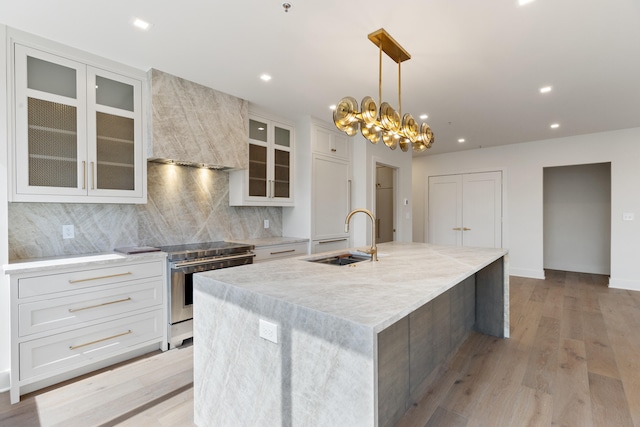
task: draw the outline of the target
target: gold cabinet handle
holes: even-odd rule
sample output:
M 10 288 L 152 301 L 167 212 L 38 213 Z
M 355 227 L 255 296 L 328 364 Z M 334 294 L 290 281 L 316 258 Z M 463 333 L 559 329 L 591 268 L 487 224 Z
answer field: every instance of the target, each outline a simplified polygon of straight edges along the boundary
M 95 166 L 94 162 L 91 162 L 91 176 L 92 180 L 91 189 L 94 190 L 95 188 Z
M 289 250 L 285 250 L 274 252 L 270 252 L 270 255 L 273 255 L 287 253 L 295 252 L 295 249 L 291 249 Z
M 69 283 L 72 284 L 84 282 L 89 281 L 104 279 L 123 276 L 129 275 L 133 274 L 130 272 L 126 272 L 124 273 L 114 274 L 110 275 L 94 277 L 90 278 L 73 280 L 69 280 Z
M 464 231 L 469 231 L 472 229 L 464 227 L 463 230 Z
M 457 228 L 453 228 L 453 230 L 457 231 L 461 231 L 463 229 L 459 227 L 455 227 Z
M 83 347 L 98 343 L 130 334 L 133 332 L 129 329 L 128 331 L 108 337 L 89 342 L 78 345 L 73 346 L 69 346 L 69 350 L 74 350 Z
M 82 161 L 83 175 L 83 184 L 82 189 L 86 189 L 87 175 L 86 165 L 86 161 Z
M 345 241 L 348 239 L 344 238 L 342 239 L 337 239 L 322 241 L 317 242 L 320 244 L 324 244 L 338 242 Z
M 72 313 L 89 309 L 97 308 L 109 305 L 115 304 L 133 300 L 131 299 L 133 298 L 129 297 L 128 298 L 112 301 L 99 304 L 85 307 L 72 309 L 68 309 L 69 312 Z

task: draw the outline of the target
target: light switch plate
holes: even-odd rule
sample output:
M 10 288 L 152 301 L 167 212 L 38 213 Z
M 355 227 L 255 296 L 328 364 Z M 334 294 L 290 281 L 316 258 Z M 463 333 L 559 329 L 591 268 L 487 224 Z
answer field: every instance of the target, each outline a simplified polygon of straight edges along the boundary
M 269 228 L 270 224 L 269 225 L 269 221 L 268 219 L 264 219 L 264 228 L 267 229 Z

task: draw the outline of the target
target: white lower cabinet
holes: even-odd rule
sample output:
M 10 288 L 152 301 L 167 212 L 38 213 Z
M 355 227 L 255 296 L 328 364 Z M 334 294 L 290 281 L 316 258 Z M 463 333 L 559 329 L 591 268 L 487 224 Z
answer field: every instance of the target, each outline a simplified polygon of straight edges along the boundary
M 110 317 L 119 314 L 126 314 L 136 310 L 162 305 L 163 293 L 163 285 L 156 280 L 150 280 L 105 290 L 79 294 L 64 297 L 41 300 L 23 304 L 19 304 L 19 331 L 20 337 L 64 327 L 82 325 L 83 323 Z
M 22 381 L 56 372 L 126 351 L 129 347 L 158 338 L 163 334 L 162 319 L 162 314 L 158 309 L 141 314 L 105 322 L 92 326 L 52 335 L 20 343 L 20 380 Z
M 324 252 L 340 250 L 348 249 L 350 246 L 350 242 L 348 236 L 343 238 L 330 239 L 322 240 L 316 240 L 312 241 L 311 253 L 314 254 Z
M 75 269 L 68 267 L 49 271 L 36 269 L 14 274 L 9 270 L 11 289 L 11 332 L 12 336 L 11 367 L 11 402 L 16 403 L 22 394 L 155 349 L 167 349 L 166 310 L 166 272 L 164 256 L 158 254 L 154 259 L 136 260 L 135 256 L 111 263 L 107 266 L 86 264 Z
M 306 255 L 308 252 L 308 242 L 300 242 L 298 243 L 278 244 L 260 247 L 256 247 L 254 250 L 255 255 L 254 262 L 261 262 L 297 256 L 302 255 Z

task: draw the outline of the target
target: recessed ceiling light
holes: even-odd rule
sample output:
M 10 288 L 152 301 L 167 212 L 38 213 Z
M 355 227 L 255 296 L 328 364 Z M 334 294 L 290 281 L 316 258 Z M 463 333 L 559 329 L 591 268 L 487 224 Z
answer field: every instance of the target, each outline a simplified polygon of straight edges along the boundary
M 334 104 L 335 105 L 331 105 L 330 104 L 329 109 L 333 111 L 334 110 L 338 107 Z
M 560 125 L 557 123 L 553 123 L 555 124 L 551 124 L 550 127 L 550 128 L 554 129 L 559 128 Z
M 428 115 L 427 114 L 423 114 L 418 117 L 422 120 L 426 120 L 428 117 Z
M 520 6 L 533 2 L 535 0 L 518 0 L 518 2 Z
M 458 138 L 458 143 L 464 143 L 465 141 L 465 139 L 464 138 L 460 138 L 459 140 Z
M 540 93 L 546 93 L 551 92 L 552 88 L 551 86 L 546 86 L 541 88 L 540 89 Z
M 270 81 L 272 77 L 270 75 L 266 74 L 262 74 L 260 77 L 262 80 L 266 82 L 266 81 Z
M 260 131 L 264 131 L 265 128 L 263 127 L 258 127 L 259 132 Z
M 150 27 L 150 23 L 138 18 L 135 18 L 133 22 L 133 25 L 143 30 L 148 30 Z

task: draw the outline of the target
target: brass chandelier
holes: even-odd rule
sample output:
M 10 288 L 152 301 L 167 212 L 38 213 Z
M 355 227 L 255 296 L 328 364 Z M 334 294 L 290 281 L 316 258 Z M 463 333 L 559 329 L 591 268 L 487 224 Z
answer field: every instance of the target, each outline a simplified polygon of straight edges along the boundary
M 402 115 L 401 100 L 401 63 L 411 58 L 410 54 L 403 49 L 384 29 L 380 29 L 368 35 L 369 40 L 379 47 L 379 110 L 373 98 L 369 96 L 363 97 L 359 112 L 356 99 L 352 97 L 346 97 L 340 100 L 333 113 L 333 119 L 337 128 L 350 136 L 354 136 L 359 129 L 363 136 L 372 143 L 376 144 L 382 139 L 385 144 L 394 151 L 399 144 L 402 151 L 406 153 L 411 145 L 414 151 L 421 152 L 431 147 L 435 139 L 432 131 L 426 122 L 419 126 L 411 114 Z M 386 102 L 382 102 L 382 51 L 398 64 L 398 112 Z

